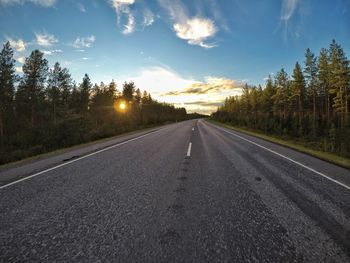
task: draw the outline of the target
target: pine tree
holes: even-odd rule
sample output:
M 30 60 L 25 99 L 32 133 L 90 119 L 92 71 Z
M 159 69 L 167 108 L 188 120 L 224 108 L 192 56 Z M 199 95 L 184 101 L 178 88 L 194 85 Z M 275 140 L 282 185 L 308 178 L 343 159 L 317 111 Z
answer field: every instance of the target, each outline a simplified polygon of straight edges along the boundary
M 300 130 L 302 128 L 303 108 L 304 104 L 305 86 L 305 80 L 299 63 L 297 62 L 293 71 L 292 78 L 293 78 L 292 83 L 292 98 L 297 97 L 298 108 L 299 132 L 300 136 L 302 132 Z
M 318 60 L 318 78 L 320 89 L 321 96 L 323 97 L 324 105 L 324 113 L 327 125 L 328 126 L 329 126 L 330 120 L 331 108 L 329 91 L 330 83 L 330 69 L 328 55 L 328 50 L 323 48 L 322 50 L 321 48 L 320 54 Z
M 313 136 L 317 135 L 316 134 L 316 109 L 317 105 L 316 104 L 317 96 L 319 95 L 318 86 L 318 82 L 317 75 L 318 71 L 317 64 L 317 59 L 310 49 L 308 48 L 305 54 L 305 63 L 304 74 L 306 82 L 307 91 L 307 95 L 311 95 L 312 99 L 312 112 L 313 110 L 312 126 Z
M 134 82 L 130 81 L 129 83 L 125 82 L 123 86 L 123 90 L 122 94 L 124 99 L 130 103 L 133 99 L 133 98 L 135 91 L 135 86 Z
M 286 119 L 288 108 L 289 97 L 290 93 L 289 88 L 289 79 L 288 75 L 283 68 L 276 74 L 275 82 L 276 88 L 276 92 L 273 98 L 274 100 L 274 105 L 276 109 L 278 109 L 280 117 L 280 122 L 282 122 L 282 119 Z
M 82 82 L 79 89 L 80 95 L 80 112 L 82 113 L 86 113 L 89 109 L 89 105 L 90 95 L 92 87 L 92 84 L 88 74 L 85 74 Z
M 275 90 L 273 80 L 270 74 L 267 79 L 265 88 L 263 91 L 263 102 L 262 102 L 263 104 L 264 112 L 271 116 L 273 113 L 273 102 L 271 98 L 275 95 Z
M 71 94 L 72 86 L 72 79 L 68 69 L 66 68 L 61 68 L 61 70 L 59 74 L 60 91 L 61 96 L 60 100 L 62 105 L 66 111 L 68 110 L 69 98 Z
M 18 104 L 17 108 L 25 118 L 29 120 L 30 125 L 33 127 L 36 122 L 37 112 L 44 112 L 39 110 L 44 106 L 45 97 L 44 90 L 47 76 L 48 72 L 48 61 L 44 58 L 44 54 L 38 50 L 34 50 L 30 55 L 25 61 L 23 68 L 23 76 L 19 87 L 16 96 L 16 100 Z
M 347 99 L 348 95 L 347 94 L 347 90 L 349 86 L 350 81 L 349 70 L 349 63 L 343 50 L 340 45 L 333 40 L 330 47 L 330 71 L 331 75 L 330 77 L 332 85 L 331 84 L 330 93 L 334 95 L 333 102 L 333 108 L 336 112 L 340 114 L 340 126 L 342 131 L 346 123 L 348 112 Z
M 60 89 L 60 84 L 61 86 L 60 79 L 60 75 L 62 68 L 61 70 L 60 63 L 56 62 L 53 69 L 50 69 L 48 81 L 47 92 L 49 100 L 50 105 L 51 103 L 52 109 L 53 120 L 56 125 L 57 117 L 57 107 L 58 107 L 61 94 Z
M 2 146 L 5 134 L 5 131 L 10 123 L 13 111 L 14 86 L 16 79 L 15 70 L 14 65 L 15 67 L 15 61 L 13 58 L 14 51 L 11 47 L 9 42 L 6 42 L 3 46 L 3 48 L 0 53 L 0 146 Z

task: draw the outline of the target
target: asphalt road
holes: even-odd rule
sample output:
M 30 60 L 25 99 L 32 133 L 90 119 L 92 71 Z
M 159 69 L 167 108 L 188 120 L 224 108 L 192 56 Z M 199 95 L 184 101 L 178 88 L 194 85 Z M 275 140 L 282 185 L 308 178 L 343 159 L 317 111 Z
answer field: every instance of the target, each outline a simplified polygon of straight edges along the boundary
M 152 132 L 129 138 L 104 150 L 67 161 L 36 174 L 27 180 L 17 181 L 0 189 L 0 262 L 235 262 L 350 262 L 350 202 L 350 171 L 331 164 L 268 142 L 212 125 L 203 120 L 194 120 L 166 126 Z M 0 179 L 7 171 L 0 171 Z

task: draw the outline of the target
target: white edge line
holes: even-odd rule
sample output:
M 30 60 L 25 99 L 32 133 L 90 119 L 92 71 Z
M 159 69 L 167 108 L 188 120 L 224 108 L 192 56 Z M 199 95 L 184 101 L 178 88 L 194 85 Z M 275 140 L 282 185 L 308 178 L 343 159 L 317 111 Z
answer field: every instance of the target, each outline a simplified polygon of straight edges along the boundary
M 163 128 L 163 129 L 158 130 L 139 136 L 113 145 L 91 153 L 78 158 L 64 163 L 50 168 L 36 173 L 31 175 L 15 181 L 2 186 L 0 186 L 0 190 L 27 180 L 37 176 L 48 172 L 67 165 L 78 161 L 86 158 L 100 153 L 122 145 L 131 142 L 142 138 L 161 131 L 167 128 Z
M 190 157 L 191 154 L 192 142 L 190 142 L 189 145 L 187 153 L 187 157 Z
M 239 138 L 250 143 L 279 156 L 301 166 L 302 167 L 319 175 L 341 186 L 349 190 L 350 190 L 350 186 L 344 184 L 322 173 L 310 167 L 303 164 L 288 157 L 270 149 L 254 142 L 247 139 L 234 133 L 228 131 L 222 128 L 215 125 L 214 126 L 214 127 Z

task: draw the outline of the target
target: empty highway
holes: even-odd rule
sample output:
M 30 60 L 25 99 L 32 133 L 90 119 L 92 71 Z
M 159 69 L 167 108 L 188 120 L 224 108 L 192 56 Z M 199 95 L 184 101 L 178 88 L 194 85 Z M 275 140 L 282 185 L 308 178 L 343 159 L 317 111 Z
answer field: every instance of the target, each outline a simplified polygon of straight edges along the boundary
M 1 170 L 0 178 L 9 178 L 2 182 L 0 194 L 0 262 L 350 262 L 350 174 L 348 170 L 278 145 L 220 127 L 203 120 L 193 120 L 160 127 L 150 131 L 119 138 L 114 144 L 57 162 L 59 156 L 52 162 L 45 160 Z

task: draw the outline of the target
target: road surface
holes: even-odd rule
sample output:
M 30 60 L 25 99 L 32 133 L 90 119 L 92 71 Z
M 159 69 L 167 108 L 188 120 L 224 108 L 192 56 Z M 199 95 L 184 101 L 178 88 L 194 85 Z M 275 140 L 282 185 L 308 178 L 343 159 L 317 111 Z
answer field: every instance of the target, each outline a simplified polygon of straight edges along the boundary
M 15 180 L 11 183 L 0 187 L 0 262 L 208 262 L 350 262 L 350 171 L 320 160 L 256 138 L 216 126 L 203 120 L 193 120 L 161 127 L 149 133 L 137 134 L 97 152 L 70 159 L 32 174 L 26 179 Z M 0 176 L 5 175 L 7 171 L 1 171 Z

